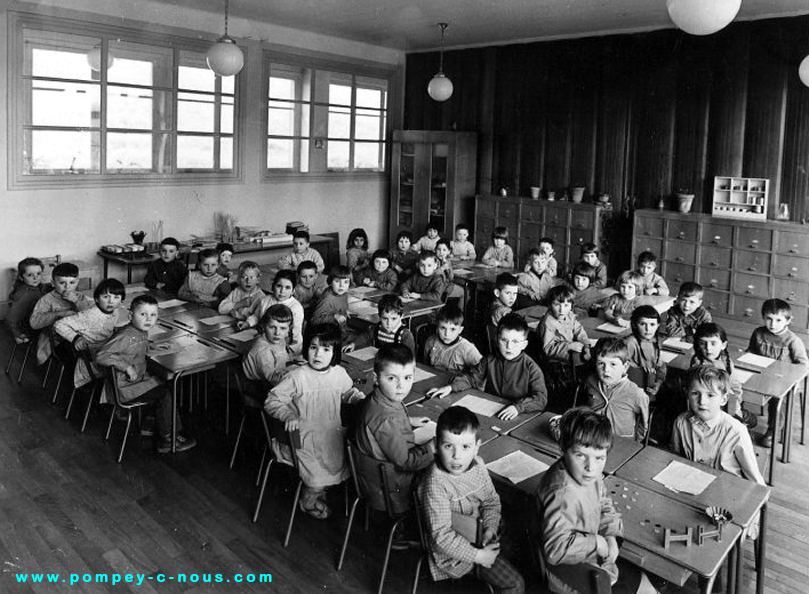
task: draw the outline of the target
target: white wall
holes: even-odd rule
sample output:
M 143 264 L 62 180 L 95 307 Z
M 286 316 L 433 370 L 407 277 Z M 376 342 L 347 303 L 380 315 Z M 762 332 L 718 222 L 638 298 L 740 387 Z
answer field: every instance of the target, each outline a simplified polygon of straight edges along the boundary
M 153 220 L 164 220 L 164 234 L 182 238 L 211 231 L 213 211 L 221 210 L 237 216 L 240 224 L 282 231 L 287 220 L 305 220 L 313 233 L 339 231 L 343 241 L 352 227 L 364 226 L 374 246 L 387 244 L 388 176 L 349 181 L 261 182 L 261 153 L 260 104 L 252 102 L 245 108 L 245 148 L 242 182 L 212 185 L 202 184 L 49 190 L 8 190 L 7 167 L 0 167 L 0 271 L 8 270 L 24 257 L 62 255 L 64 259 L 74 258 L 101 263 L 95 253 L 102 244 L 130 242 L 129 231 L 149 228 Z M 247 97 L 260 98 L 261 63 L 259 41 L 270 39 L 275 43 L 357 59 L 373 56 L 376 62 L 404 65 L 404 52 L 284 28 L 231 20 L 229 31 L 248 52 L 244 74 L 248 81 Z M 109 23 L 109 17 L 161 23 L 153 28 L 164 30 L 168 26 L 207 32 L 213 35 L 221 34 L 222 16 L 137 0 L 40 0 L 34 5 L 0 1 L 0 30 L 6 30 L 6 9 L 18 7 L 70 14 L 63 8 L 95 13 Z M 10 291 L 10 273 L 0 272 L 0 303 Z M 6 127 L 0 125 L 0 160 L 8 162 Z M 0 78 L 7 80 L 7 47 L 0 43 Z M 0 93 L 0 113 L 7 114 L 7 96 Z M 391 113 L 392 122 L 400 121 L 400 113 Z M 400 110 L 400 97 L 390 102 Z

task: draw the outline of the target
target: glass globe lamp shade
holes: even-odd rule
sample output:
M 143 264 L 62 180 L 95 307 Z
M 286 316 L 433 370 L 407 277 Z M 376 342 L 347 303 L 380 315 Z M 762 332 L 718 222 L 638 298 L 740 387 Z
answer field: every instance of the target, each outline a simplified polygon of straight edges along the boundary
M 800 80 L 805 86 L 809 87 L 809 55 L 807 55 L 802 61 L 799 66 L 799 70 L 798 71 Z
M 86 56 L 89 67 L 94 71 L 97 72 L 101 70 L 101 55 L 102 51 L 100 45 L 93 48 L 87 52 Z M 113 55 L 108 52 L 107 57 L 107 69 L 111 68 L 115 60 Z
M 741 5 L 741 0 L 667 0 L 667 9 L 672 22 L 680 29 L 689 34 L 701 36 L 713 34 L 724 28 L 736 17 Z
M 431 80 L 428 85 L 428 93 L 431 98 L 436 101 L 441 102 L 448 100 L 452 96 L 453 90 L 453 84 L 450 79 L 445 76 L 442 72 L 438 72 Z
M 242 51 L 230 37 L 222 37 L 219 41 L 209 48 L 206 55 L 208 67 L 218 76 L 232 76 L 238 74 L 244 66 L 244 56 Z

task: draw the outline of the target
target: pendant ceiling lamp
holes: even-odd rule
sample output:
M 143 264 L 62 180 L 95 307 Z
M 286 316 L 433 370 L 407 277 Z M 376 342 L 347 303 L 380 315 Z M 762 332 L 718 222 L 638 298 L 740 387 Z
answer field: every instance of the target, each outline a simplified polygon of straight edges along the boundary
M 798 72 L 800 80 L 805 86 L 809 87 L 809 55 L 807 55 L 800 64 Z
M 97 72 L 101 71 L 102 65 L 102 45 L 98 44 L 86 53 L 86 58 L 89 66 L 93 71 Z M 114 56 L 109 52 L 107 52 L 107 63 L 106 65 L 107 69 L 111 68 L 114 62 Z
M 701 36 L 713 34 L 730 24 L 737 15 L 741 5 L 741 0 L 667 0 L 667 9 L 671 20 L 678 28 L 689 34 Z
M 242 69 L 244 62 L 244 56 L 242 50 L 236 45 L 235 41 L 228 36 L 228 20 L 229 0 L 225 0 L 225 20 L 224 35 L 213 45 L 207 50 L 207 63 L 209 68 L 218 76 L 232 76 L 238 74 Z
M 448 27 L 448 23 L 438 23 L 441 30 L 440 61 L 438 74 L 437 72 L 428 84 L 428 93 L 431 98 L 436 101 L 441 102 L 448 100 L 452 96 L 453 90 L 453 82 L 444 74 L 443 69 L 444 37 L 446 28 Z

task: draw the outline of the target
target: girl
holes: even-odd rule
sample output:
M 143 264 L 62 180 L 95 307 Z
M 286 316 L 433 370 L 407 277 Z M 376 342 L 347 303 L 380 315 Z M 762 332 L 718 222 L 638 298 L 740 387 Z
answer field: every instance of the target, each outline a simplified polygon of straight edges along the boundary
M 325 488 L 341 483 L 349 476 L 344 455 L 345 446 L 340 410 L 342 402 L 350 403 L 363 399 L 365 394 L 355 388 L 349 374 L 339 365 L 342 342 L 340 328 L 335 324 L 314 324 L 307 329 L 304 339 L 304 354 L 308 364 L 293 368 L 269 393 L 264 406 L 267 413 L 285 424 L 286 431 L 300 431 L 300 447 L 297 451 L 298 468 L 304 488 L 299 501 L 300 509 L 318 519 L 325 519 L 332 513 L 325 500 Z M 289 453 L 273 441 L 273 449 L 279 459 L 290 460 Z
M 369 265 L 370 261 L 368 250 L 368 238 L 364 229 L 360 228 L 355 228 L 350 232 L 346 246 L 346 264 L 352 273 L 354 284 L 362 284 L 362 280 Z
M 389 253 L 385 250 L 378 250 L 373 254 L 372 261 L 372 265 L 366 269 L 362 283 L 365 286 L 376 288 L 386 291 L 394 291 L 398 283 L 398 276 L 391 266 L 391 258 Z
M 12 290 L 9 296 L 10 306 L 6 318 L 6 322 L 10 329 L 17 344 L 28 343 L 36 333 L 30 326 L 29 319 L 38 300 L 52 288 L 49 283 L 42 283 L 42 276 L 44 268 L 42 261 L 36 258 L 29 257 L 18 262 L 17 273 Z
M 256 326 L 270 307 L 276 304 L 283 304 L 291 310 L 293 316 L 291 333 L 293 337 L 287 347 L 290 354 L 294 356 L 301 353 L 302 343 L 302 330 L 304 322 L 304 312 L 303 307 L 293 295 L 296 279 L 296 271 L 284 269 L 277 272 L 272 284 L 272 294 L 263 297 L 254 303 L 249 316 L 245 320 L 237 322 L 237 326 L 240 330 Z
M 508 229 L 503 226 L 496 226 L 492 234 L 492 246 L 487 249 L 482 258 L 482 263 L 488 266 L 510 269 L 514 268 L 514 260 L 512 248 L 507 244 L 508 234 Z
M 607 321 L 622 327 L 629 327 L 631 315 L 635 308 L 643 304 L 639 297 L 642 287 L 642 277 L 637 272 L 630 270 L 621 274 L 616 283 L 616 287 L 620 293 L 609 296 L 604 307 L 603 316 Z
M 745 424 L 752 429 L 757 425 L 757 417 L 742 407 L 742 386 L 738 379 L 734 377 L 735 366 L 727 350 L 728 341 L 725 330 L 719 325 L 711 322 L 701 324 L 696 328 L 694 336 L 694 354 L 691 360 L 691 366 L 710 366 L 726 371 L 730 377 L 731 391 L 728 398 L 727 407 L 727 412 Z

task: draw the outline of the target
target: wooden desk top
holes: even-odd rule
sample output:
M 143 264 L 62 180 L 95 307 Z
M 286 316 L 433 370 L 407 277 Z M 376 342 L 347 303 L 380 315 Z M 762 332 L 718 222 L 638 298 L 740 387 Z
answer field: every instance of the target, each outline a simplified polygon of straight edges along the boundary
M 479 450 L 479 455 L 487 464 L 499 459 L 515 451 L 520 451 L 538 460 L 548 467 L 554 463 L 556 458 L 508 435 L 502 435 L 482 445 Z M 517 489 L 527 495 L 533 495 L 537 489 L 543 473 L 537 474 L 516 484 L 490 471 L 494 482 L 509 489 Z
M 190 373 L 212 368 L 223 362 L 238 359 L 238 354 L 233 351 L 200 338 L 194 335 L 184 335 L 170 339 L 160 344 L 171 350 L 166 354 L 160 354 L 160 349 L 155 350 L 149 355 L 148 362 L 155 366 L 167 376 L 172 377 L 179 373 Z

